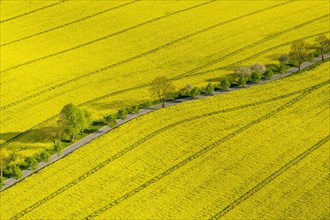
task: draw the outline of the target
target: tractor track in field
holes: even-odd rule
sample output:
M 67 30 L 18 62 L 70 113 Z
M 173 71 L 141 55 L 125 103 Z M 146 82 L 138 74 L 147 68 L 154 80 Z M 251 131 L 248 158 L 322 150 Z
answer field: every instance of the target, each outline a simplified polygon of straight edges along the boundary
M 111 202 L 107 205 L 95 211 L 83 219 L 91 219 L 95 217 L 117 205 L 151 185 L 157 182 L 163 178 L 169 175 L 175 171 L 208 152 L 216 147 L 220 144 L 234 137 L 253 126 L 261 122 L 270 118 L 274 115 L 290 107 L 305 97 L 312 92 L 325 85 L 329 83 L 330 81 L 326 81 L 326 84 L 320 85 L 313 87 L 280 107 L 253 121 L 237 130 L 231 133 L 211 144 L 197 152 L 192 155 L 179 163 L 175 165 L 141 185 L 133 190 L 132 190 L 121 197 Z
M 252 188 L 227 206 L 219 212 L 210 218 L 212 220 L 220 219 L 222 217 L 227 213 L 255 194 L 256 193 L 283 173 L 302 160 L 330 140 L 330 135 L 329 135 L 323 139 L 290 161 L 283 166 L 279 169 L 254 187 Z
M 15 43 L 32 38 L 46 33 L 60 29 L 83 21 L 86 20 L 90 19 L 108 12 L 124 7 L 140 1 L 141 0 L 137 0 L 133 1 L 116 6 L 112 7 L 107 9 L 93 14 L 89 16 L 84 17 L 76 20 L 59 26 L 49 29 L 33 34 L 22 38 L 10 41 L 6 43 L 0 45 L 0 47 L 8 46 L 9 45 Z
M 2 74 L 17 68 L 31 64 L 37 62 L 56 56 L 69 52 L 76 50 L 81 48 L 98 42 L 118 35 L 132 30 L 145 25 L 158 21 L 165 18 L 191 10 L 217 1 L 218 0 L 210 0 L 212 1 L 205 2 L 201 4 L 190 7 L 171 13 L 158 17 L 155 18 L 141 23 L 122 30 L 116 32 L 97 39 L 78 45 L 74 47 L 70 48 L 51 54 L 32 60 L 26 62 L 12 67 L 10 67 L 1 71 Z M 133 58 L 134 57 L 118 62 L 119 65 L 121 65 L 120 63 L 124 62 Z M 163 45 L 158 48 L 162 48 L 165 46 Z M 149 51 L 155 50 L 156 48 L 155 48 Z M 89 75 L 91 73 L 89 73 L 85 75 Z M 81 77 L 84 78 L 84 75 Z M 144 53 L 148 53 L 148 51 Z
M 30 206 L 14 216 L 10 219 L 17 219 L 23 216 L 37 208 L 45 203 L 50 200 L 54 198 L 93 174 L 110 163 L 118 159 L 136 148 L 140 145 L 157 135 L 162 133 L 165 131 L 177 126 L 202 118 L 222 113 L 230 112 L 242 109 L 259 105 L 271 102 L 285 98 L 303 93 L 289 102 L 283 105 L 286 106 L 294 100 L 298 101 L 313 91 L 326 85 L 330 82 L 329 80 L 313 86 L 299 91 L 276 97 L 270 99 L 243 105 L 231 108 L 216 111 L 196 116 L 173 123 L 155 131 L 147 136 L 112 156 L 108 159 L 94 167 L 87 172 L 82 175 L 68 184 L 62 187 L 51 194 Z M 260 118 L 252 122 L 250 126 L 246 126 L 228 135 L 220 140 L 220 143 L 229 139 L 233 137 L 252 126 L 255 121 L 259 122 Z M 206 148 L 198 152 L 207 152 L 213 148 L 207 147 L 207 151 L 205 151 Z M 264 120 L 272 116 L 272 114 L 268 116 L 267 117 L 263 116 Z M 279 108 L 279 109 L 284 110 L 283 106 Z M 216 146 L 213 142 L 212 146 Z M 192 156 L 188 158 L 195 157 Z M 219 141 L 215 142 L 218 143 Z
M 0 110 L 5 110 L 16 105 L 36 97 L 53 90 L 67 85 L 80 80 L 113 68 L 131 62 L 135 60 L 156 52 L 179 42 L 187 39 L 194 36 L 210 30 L 219 24 L 209 27 L 185 36 L 163 45 L 138 55 L 111 65 L 72 79 L 53 86 L 36 93 L 30 95 L 24 98 L 8 104 L 0 107 Z M 192 70 L 188 71 L 173 78 L 170 80 L 175 80 L 180 79 L 194 72 L 212 65 L 234 55 L 238 52 L 241 52 L 263 43 L 280 35 L 296 29 L 309 24 L 317 20 L 328 16 L 328 14 L 323 16 L 310 20 L 299 25 L 286 30 L 268 37 L 258 41 L 252 44 L 235 51 L 211 62 L 200 66 Z M 127 92 L 142 88 L 147 86 L 150 84 L 142 84 L 142 85 L 118 91 L 99 97 L 100 99 Z M 229 20 L 225 22 L 230 22 Z M 284 3 L 280 4 L 283 5 Z
M 54 6 L 58 5 L 66 1 L 69 1 L 68 0 L 64 0 L 57 2 L 37 9 L 35 9 L 33 10 L 28 12 L 22 13 L 24 14 L 17 15 L 13 17 L 0 21 L 0 23 L 4 23 L 18 18 L 34 13 L 45 9 L 50 8 Z

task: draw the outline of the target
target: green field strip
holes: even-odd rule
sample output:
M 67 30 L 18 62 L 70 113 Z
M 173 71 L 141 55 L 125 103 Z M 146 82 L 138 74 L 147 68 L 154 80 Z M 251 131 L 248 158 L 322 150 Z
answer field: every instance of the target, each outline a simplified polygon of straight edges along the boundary
M 232 20 L 222 22 L 203 29 L 193 33 L 177 39 L 161 46 L 145 52 L 138 55 L 116 63 L 109 66 L 104 67 L 92 72 L 77 77 L 72 79 L 53 86 L 53 87 L 43 90 L 37 93 L 31 95 L 24 98 L 8 104 L 0 107 L 0 110 L 4 110 L 23 102 L 41 95 L 52 90 L 80 80 L 102 72 L 116 67 L 133 61 L 159 51 L 180 42 L 188 39 L 197 35 L 218 27 L 225 24 L 232 22 Z M 142 84 L 142 85 L 135 87 L 122 90 L 108 94 L 101 97 L 106 97 L 134 90 L 148 86 L 150 84 Z M 177 79 L 181 78 L 185 75 L 195 70 L 195 69 L 184 73 L 172 79 Z M 300 28 L 310 22 L 313 22 L 315 19 L 312 20 L 299 25 Z M 284 3 L 278 5 L 267 8 L 269 11 L 271 8 L 278 7 L 284 4 Z M 201 66 L 201 69 L 206 67 L 206 65 L 209 66 L 208 64 Z M 262 12 L 266 9 L 255 12 L 256 13 Z M 229 57 L 227 54 L 224 59 Z M 233 20 L 237 20 L 235 17 Z M 231 57 L 233 54 L 231 52 Z M 264 42 L 260 42 L 260 44 L 262 43 Z M 274 35 L 278 36 L 277 34 Z
M 18 18 L 34 13 L 45 9 L 50 8 L 54 6 L 58 5 L 66 1 L 67 0 L 61 0 L 61 1 L 45 6 L 31 11 L 27 12 L 24 13 L 10 18 L 0 21 L 0 23 L 4 23 Z
M 8 46 L 8 45 L 22 41 L 28 39 L 41 35 L 46 33 L 60 29 L 71 25 L 74 24 L 81 22 L 85 20 L 90 19 L 108 12 L 125 7 L 126 6 L 133 4 L 141 0 L 136 0 L 134 1 L 133 1 L 116 6 L 112 7 L 96 13 L 89 16 L 84 17 L 79 19 L 62 25 L 40 32 L 34 34 L 18 39 L 10 41 L 6 43 L 1 44 L 0 47 Z
M 107 165 L 123 156 L 136 148 L 152 138 L 160 134 L 177 126 L 207 117 L 210 117 L 214 115 L 236 111 L 247 108 L 269 103 L 290 97 L 301 93 L 304 91 L 298 91 L 291 93 L 269 99 L 243 105 L 231 108 L 215 111 L 196 116 L 179 121 L 171 124 L 155 131 L 144 138 L 138 141 L 126 148 L 111 157 L 105 161 L 99 164 L 90 170 L 68 184 L 64 186 L 48 196 L 29 207 L 21 212 L 22 214 L 24 211 L 24 215 L 32 211 L 48 201 L 54 198 L 62 193 L 68 189 L 72 187 Z
M 225 215 L 227 213 L 246 200 L 264 187 L 283 173 L 306 157 L 319 148 L 330 140 L 330 135 L 329 135 L 323 139 L 302 153 L 289 162 L 283 166 L 278 170 L 265 179 L 257 185 L 245 193 L 233 202 L 227 206 L 222 210 L 210 218 L 210 219 L 214 220 L 215 219 L 219 219 Z
M 310 24 L 316 21 L 326 18 L 328 18 L 330 14 L 327 14 L 316 18 L 300 24 L 291 28 L 281 31 L 275 34 L 262 39 L 246 46 L 239 49 L 208 63 L 204 65 L 202 65 L 185 73 L 179 75 L 174 78 L 175 79 L 179 79 L 185 76 L 195 72 L 197 71 L 213 65 L 226 59 L 239 53 L 248 49 L 250 49 L 256 46 L 266 42 L 275 38 L 282 35 L 300 28 Z
M 34 63 L 52 57 L 72 51 L 76 50 L 83 47 L 93 44 L 100 41 L 105 40 L 109 38 L 126 32 L 137 28 L 146 25 L 160 20 L 168 17 L 188 11 L 197 8 L 217 1 L 218 0 L 213 0 L 211 1 L 205 2 L 201 4 L 197 5 L 181 10 L 161 16 L 141 23 L 122 30 L 108 35 L 88 42 L 83 44 L 78 45 L 74 47 L 64 50 L 42 57 L 32 60 L 26 62 L 3 70 L 0 73 L 4 73 L 14 69 Z
M 91 219 L 99 215 L 103 212 L 119 204 L 139 192 L 151 185 L 155 183 L 192 161 L 208 152 L 216 147 L 222 143 L 234 137 L 253 126 L 261 122 L 270 118 L 274 115 L 290 107 L 314 91 L 324 86 L 330 82 L 330 80 L 320 85 L 313 87 L 306 91 L 302 94 L 288 102 L 279 108 L 275 110 L 270 112 L 256 120 L 255 120 L 244 126 L 232 133 L 211 144 L 189 157 L 160 174 L 151 179 L 138 187 L 119 198 L 106 205 L 87 216 L 83 219 Z

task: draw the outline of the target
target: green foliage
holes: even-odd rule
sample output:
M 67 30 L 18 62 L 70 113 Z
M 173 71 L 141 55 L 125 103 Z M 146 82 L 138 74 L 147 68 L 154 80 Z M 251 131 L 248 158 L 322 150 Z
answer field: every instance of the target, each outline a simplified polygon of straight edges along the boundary
M 125 119 L 127 117 L 128 113 L 126 109 L 120 109 L 117 114 L 117 118 L 120 119 Z
M 14 164 L 10 164 L 9 167 L 8 165 L 4 171 L 4 173 L 8 176 L 12 177 L 16 179 L 20 179 L 22 176 L 22 170 L 19 168 L 20 167 Z
M 201 93 L 200 89 L 197 87 L 193 87 L 189 92 L 188 94 L 189 96 L 194 98 L 200 95 Z
M 24 163 L 25 161 L 26 166 L 32 169 L 32 170 L 36 170 L 38 167 L 38 162 L 35 157 L 31 157 L 33 156 L 25 158 Z
M 259 82 L 260 81 L 262 77 L 262 73 L 258 71 L 253 71 L 253 72 L 250 78 L 252 82 Z
M 212 94 L 214 91 L 215 87 L 212 83 L 208 83 L 208 84 L 205 89 L 205 93 L 208 94 Z
M 5 178 L 4 177 L 0 177 L 0 190 L 4 185 Z
M 230 88 L 231 84 L 229 80 L 227 79 L 225 79 L 221 81 L 220 84 L 222 90 L 228 90 Z
M 132 107 L 133 112 L 137 114 L 137 112 L 138 114 L 140 110 L 140 106 L 138 105 L 136 105 Z
M 18 154 L 16 152 L 12 152 L 11 154 L 10 152 L 9 158 L 10 162 L 15 162 L 18 158 Z
M 283 65 L 287 64 L 288 60 L 289 62 L 289 56 L 287 54 L 283 54 L 279 56 L 281 57 L 278 58 L 279 63 L 281 64 L 279 65 Z
M 53 147 L 53 151 L 59 155 L 61 155 L 62 148 L 60 144 L 55 144 Z
M 41 153 L 40 152 L 40 157 L 42 160 L 43 161 L 48 162 L 50 158 L 50 154 L 46 151 L 45 151 Z
M 165 102 L 170 99 L 172 99 L 175 93 L 175 88 L 172 82 L 168 78 L 164 76 L 162 76 L 155 78 L 151 83 L 151 85 L 150 90 L 153 95 L 157 96 L 157 97 L 162 104 L 162 107 L 165 107 Z
M 246 81 L 247 81 L 246 77 L 242 76 L 240 76 L 237 83 L 238 83 L 239 86 L 243 86 L 246 85 Z
M 86 116 L 84 111 L 79 107 L 74 105 L 75 104 L 70 103 L 64 107 L 60 113 L 59 126 L 61 126 L 63 129 L 65 137 L 70 139 L 70 141 L 73 141 L 77 135 L 78 134 L 88 127 L 89 119 L 88 120 L 89 115 Z
M 272 70 L 273 69 L 267 69 L 265 73 L 264 74 L 264 78 L 266 79 L 270 79 L 274 74 Z
M 118 124 L 116 115 L 107 115 L 109 116 L 105 116 L 104 119 L 107 124 L 112 128 L 116 127 L 117 125 Z

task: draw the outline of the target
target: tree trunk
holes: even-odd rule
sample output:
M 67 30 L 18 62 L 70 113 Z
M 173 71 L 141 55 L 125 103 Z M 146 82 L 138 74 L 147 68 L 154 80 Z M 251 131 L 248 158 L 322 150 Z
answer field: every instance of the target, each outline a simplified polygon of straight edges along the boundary
M 1 180 L 3 177 L 3 165 L 1 165 L 0 170 L 1 168 L 0 173 Z
M 162 108 L 166 107 L 165 106 L 165 100 L 162 100 Z
M 298 70 L 299 72 L 301 69 L 301 63 L 299 61 Z
M 325 54 L 321 53 L 322 61 L 324 61 L 324 55 Z

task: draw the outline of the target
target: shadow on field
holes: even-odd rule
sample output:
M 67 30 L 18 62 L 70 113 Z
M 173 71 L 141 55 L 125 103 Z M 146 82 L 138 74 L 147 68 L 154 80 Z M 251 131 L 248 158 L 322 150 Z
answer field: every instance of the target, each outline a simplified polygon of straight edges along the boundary
M 26 132 L 14 132 L 0 133 L 0 141 L 2 142 L 11 141 L 9 142 L 26 143 L 48 143 L 51 141 L 47 140 L 46 128 L 35 128 L 37 129 L 30 130 Z

